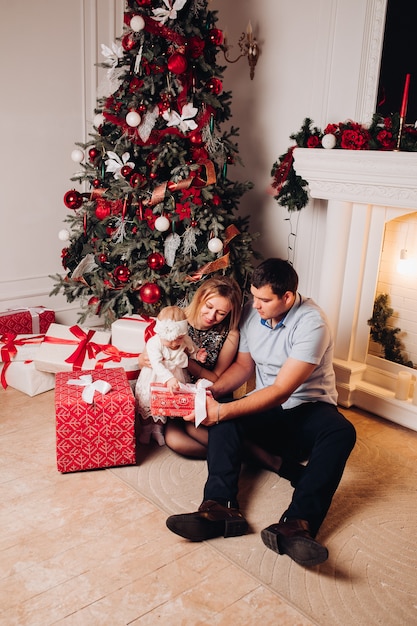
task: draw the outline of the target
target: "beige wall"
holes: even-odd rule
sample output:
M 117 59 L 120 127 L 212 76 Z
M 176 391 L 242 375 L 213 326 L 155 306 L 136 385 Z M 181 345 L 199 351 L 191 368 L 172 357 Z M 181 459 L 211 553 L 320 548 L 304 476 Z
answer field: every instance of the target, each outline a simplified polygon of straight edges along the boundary
M 2 149 L 0 155 L 0 206 L 2 221 L 2 244 L 0 248 L 0 310 L 17 305 L 47 305 L 55 308 L 59 320 L 67 323 L 76 313 L 77 305 L 69 305 L 62 297 L 48 298 L 53 283 L 47 275 L 63 271 L 60 260 L 62 245 L 57 236 L 67 213 L 61 197 L 72 185 L 70 179 L 76 169 L 69 156 L 76 141 L 84 141 L 91 126 L 98 75 L 95 64 L 102 43 L 109 45 L 122 31 L 122 0 L 20 0 L 18 4 L 1 1 L 0 45 L 2 62 L 1 77 L 2 88 L 0 126 Z M 286 256 L 289 228 L 288 215 L 265 191 L 269 183 L 272 163 L 292 144 L 288 136 L 299 129 L 305 117 L 312 117 L 318 126 L 348 118 L 364 121 L 373 107 L 372 90 L 376 88 L 377 75 L 370 81 L 363 81 L 367 61 L 380 54 L 378 43 L 372 47 L 368 30 L 374 10 L 380 18 L 387 0 L 298 0 L 213 0 L 209 8 L 219 11 L 219 28 L 227 28 L 230 43 L 236 42 L 250 19 L 262 50 L 254 80 L 250 81 L 245 58 L 227 68 L 224 87 L 233 93 L 233 124 L 240 127 L 239 151 L 246 167 L 236 167 L 236 178 L 253 180 L 256 188 L 243 199 L 242 212 L 252 214 L 252 228 L 261 232 L 258 247 L 264 255 Z M 313 203 L 295 219 L 292 228 L 298 228 L 294 263 L 300 274 L 302 291 L 314 297 L 320 281 L 321 244 L 325 223 L 325 207 Z M 307 263 L 306 248 L 315 250 L 317 263 Z

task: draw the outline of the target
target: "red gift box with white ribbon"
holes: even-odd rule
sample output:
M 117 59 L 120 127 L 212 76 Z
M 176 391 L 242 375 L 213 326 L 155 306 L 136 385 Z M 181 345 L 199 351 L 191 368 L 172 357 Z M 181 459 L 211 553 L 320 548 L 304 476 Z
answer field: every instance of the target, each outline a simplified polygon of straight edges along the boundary
M 55 322 L 55 312 L 45 307 L 28 307 L 26 308 L 12 309 L 0 313 L 0 334 L 8 333 L 23 334 L 45 334 L 52 322 Z
M 55 396 L 57 469 L 62 473 L 132 464 L 136 464 L 135 418 L 135 400 L 125 372 L 122 368 L 95 370 L 85 370 L 73 372 L 60 372 L 56 374 Z

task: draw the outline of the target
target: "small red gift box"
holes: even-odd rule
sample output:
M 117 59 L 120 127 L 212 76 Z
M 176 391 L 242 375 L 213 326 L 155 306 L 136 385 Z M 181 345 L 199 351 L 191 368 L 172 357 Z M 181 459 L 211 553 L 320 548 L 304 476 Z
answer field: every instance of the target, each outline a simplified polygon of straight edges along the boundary
M 168 388 L 164 385 L 159 383 L 151 383 L 150 387 L 151 389 L 150 411 L 153 416 L 183 417 L 195 411 L 196 395 L 195 385 L 189 385 L 189 390 L 182 390 L 170 392 Z M 210 392 L 205 392 L 206 395 Z M 204 395 L 203 400 L 204 403 Z
M 123 368 L 112 369 L 90 370 L 71 372 L 60 372 L 56 374 L 55 394 L 57 467 L 61 473 L 131 464 L 136 464 L 135 417 L 135 399 Z M 102 387 L 106 385 L 111 388 L 107 391 Z
M 24 308 L 5 311 L 0 313 L 0 334 L 8 333 L 23 334 L 45 334 L 49 327 L 55 320 L 55 311 L 43 307 L 35 307 L 31 308 Z

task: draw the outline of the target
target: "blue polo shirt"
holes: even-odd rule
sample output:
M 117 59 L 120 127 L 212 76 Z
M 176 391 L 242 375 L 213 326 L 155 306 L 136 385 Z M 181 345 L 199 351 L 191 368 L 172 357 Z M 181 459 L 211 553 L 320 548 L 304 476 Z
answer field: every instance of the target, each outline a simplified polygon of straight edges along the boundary
M 272 328 L 269 322 L 261 319 L 251 302 L 247 303 L 243 311 L 240 326 L 240 335 L 239 352 L 249 352 L 256 365 L 256 389 L 260 389 L 272 384 L 284 363 L 289 357 L 312 364 L 317 366 L 309 377 L 292 395 L 283 405 L 284 409 L 292 408 L 306 402 L 322 401 L 337 405 L 337 395 L 333 365 L 333 342 L 328 322 L 324 313 L 314 301 L 297 294 L 294 304 L 281 322 Z

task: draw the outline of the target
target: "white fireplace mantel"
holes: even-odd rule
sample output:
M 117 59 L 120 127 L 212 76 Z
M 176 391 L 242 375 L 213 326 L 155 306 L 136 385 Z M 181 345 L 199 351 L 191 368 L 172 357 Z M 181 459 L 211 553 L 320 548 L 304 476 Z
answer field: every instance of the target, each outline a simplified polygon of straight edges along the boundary
M 416 371 L 385 360 L 368 356 L 369 328 L 367 321 L 372 315 L 381 251 L 386 221 L 417 211 L 417 153 L 398 152 L 333 150 L 296 148 L 294 152 L 294 167 L 298 175 L 308 181 L 310 198 L 326 201 L 326 224 L 323 239 L 323 251 L 318 302 L 327 313 L 335 339 L 335 367 L 340 405 L 345 406 L 355 405 L 417 431 L 417 408 L 410 399 L 401 402 L 394 397 L 396 378 L 400 369 L 408 370 L 416 380 Z

